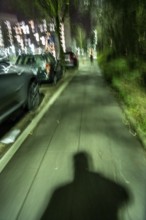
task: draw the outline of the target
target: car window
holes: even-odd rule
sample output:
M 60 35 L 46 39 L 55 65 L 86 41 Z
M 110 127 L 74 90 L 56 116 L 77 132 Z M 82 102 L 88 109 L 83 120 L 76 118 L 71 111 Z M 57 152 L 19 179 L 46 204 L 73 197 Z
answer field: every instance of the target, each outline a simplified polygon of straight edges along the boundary
M 55 63 L 55 59 L 52 54 L 46 54 L 46 57 L 47 61 L 54 64 Z
M 50 63 L 56 64 L 55 63 L 56 61 L 54 57 L 52 56 L 54 55 L 48 54 L 43 54 L 41 55 L 23 55 L 18 57 L 16 63 L 16 65 L 28 65 L 35 64 L 40 65 L 45 62 Z
M 46 56 L 45 57 L 45 58 L 48 63 L 52 63 L 50 57 Z
M 44 62 L 46 62 L 46 61 L 43 57 L 42 55 L 35 55 L 35 59 L 37 64 L 40 65 Z
M 29 55 L 23 56 L 25 55 L 21 56 L 20 56 L 17 58 L 16 65 L 30 65 L 35 63 L 35 60 L 33 56 Z
M 16 61 L 16 65 L 23 65 L 25 62 L 26 57 L 24 56 L 18 56 L 18 57 Z
M 26 56 L 25 63 L 23 64 L 30 65 L 35 63 L 35 60 L 33 56 L 28 56 L 27 58 Z

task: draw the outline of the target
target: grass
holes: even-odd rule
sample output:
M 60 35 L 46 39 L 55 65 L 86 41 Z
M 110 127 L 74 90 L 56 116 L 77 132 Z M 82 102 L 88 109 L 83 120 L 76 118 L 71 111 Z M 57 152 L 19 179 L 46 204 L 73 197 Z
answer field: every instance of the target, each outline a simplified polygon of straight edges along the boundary
M 105 56 L 104 59 L 105 60 L 99 59 L 99 64 L 105 77 L 112 87 L 116 90 L 116 94 L 117 94 L 119 98 L 124 104 L 129 113 L 130 117 L 132 117 L 136 123 L 137 128 L 141 130 L 142 132 L 146 134 L 146 79 L 145 81 L 146 75 L 146 64 L 140 61 L 138 66 L 138 62 L 131 68 L 130 64 L 128 63 L 128 59 L 126 59 L 121 57 L 116 59 L 111 60 L 107 62 L 106 61 Z
M 114 78 L 112 84 L 113 88 L 115 88 L 117 92 L 120 99 L 121 100 L 123 101 L 131 117 L 134 118 L 135 122 L 136 122 L 136 126 L 140 129 L 145 133 L 146 133 L 146 92 L 138 83 L 133 80 L 129 79 L 125 80 L 123 77 L 119 79 Z

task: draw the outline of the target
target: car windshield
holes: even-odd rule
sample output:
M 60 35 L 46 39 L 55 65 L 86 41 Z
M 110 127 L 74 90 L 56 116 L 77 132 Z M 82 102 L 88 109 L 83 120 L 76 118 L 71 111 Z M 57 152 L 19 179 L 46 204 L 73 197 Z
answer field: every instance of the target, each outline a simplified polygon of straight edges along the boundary
M 26 57 L 24 56 L 19 56 L 16 61 L 16 65 L 23 65 L 25 63 Z
M 16 61 L 16 65 L 28 65 L 36 63 L 41 63 L 45 61 L 45 62 L 47 61 L 49 63 L 55 63 L 55 58 L 50 54 L 45 54 L 41 55 L 24 55 L 26 56 L 22 55 L 18 56 L 17 60 Z
M 53 63 L 55 63 L 55 58 L 51 55 L 53 54 L 48 53 L 50 54 L 46 54 L 47 61 Z
M 29 65 L 34 63 L 35 61 L 33 56 L 29 55 L 27 56 L 19 56 L 16 62 L 16 65 Z

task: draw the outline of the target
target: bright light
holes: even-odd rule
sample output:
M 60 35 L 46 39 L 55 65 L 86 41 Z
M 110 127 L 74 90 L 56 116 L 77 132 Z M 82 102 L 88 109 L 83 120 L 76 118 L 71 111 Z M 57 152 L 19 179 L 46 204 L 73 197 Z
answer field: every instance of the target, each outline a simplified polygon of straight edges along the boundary
M 34 34 L 35 37 L 37 42 L 39 42 L 39 34 L 37 33 Z
M 16 34 L 22 35 L 22 30 L 19 23 L 18 22 L 14 28 Z
M 34 44 L 30 44 L 30 48 L 33 53 L 35 52 L 35 48 Z
M 39 25 L 38 25 L 41 33 L 44 32 L 43 25 L 41 24 Z
M 53 32 L 55 31 L 55 27 L 53 23 L 51 23 L 49 24 L 50 28 L 50 31 Z
M 45 19 L 43 19 L 43 24 L 44 32 L 47 32 L 47 23 Z
M 49 32 L 54 32 L 55 30 L 55 26 L 53 22 L 53 21 L 48 24 L 44 18 L 40 23 L 41 24 L 37 24 L 32 20 L 27 21 L 29 22 L 24 21 L 18 22 L 13 25 L 13 28 L 10 21 L 6 20 L 3 25 L 0 25 L 0 47 L 1 47 L 5 48 L 6 53 L 9 54 L 20 54 L 24 52 L 26 53 L 30 52 L 30 49 L 33 53 L 36 51 L 42 51 L 46 44 L 46 32 L 51 31 Z M 51 40 L 49 44 L 49 49 L 52 54 L 55 54 L 55 48 L 54 39 L 51 34 Z M 5 46 L 5 42 L 3 38 L 3 31 L 5 31 L 5 29 L 3 30 L 4 25 L 5 26 L 6 26 L 6 33 L 8 33 L 6 40 L 8 46 L 6 49 Z M 42 46 L 42 48 L 38 48 L 38 44 Z M 64 40 L 64 31 L 63 31 L 62 35 Z M 65 42 L 61 43 L 65 46 Z M 14 44 L 15 41 L 15 46 Z
M 6 24 L 8 32 L 8 38 L 11 46 L 12 44 L 13 46 L 13 39 L 12 30 L 10 22 L 6 20 L 4 23 Z
M 64 53 L 66 51 L 65 40 L 64 30 L 64 26 L 61 22 L 60 27 L 60 34 L 61 42 L 63 49 Z
M 23 32 L 23 34 L 29 34 L 30 33 L 28 25 L 27 26 L 23 20 L 20 24 L 21 28 Z
M 0 47 L 4 47 L 4 43 L 3 38 L 1 26 L 0 27 Z
M 35 29 L 34 22 L 35 21 L 31 20 L 27 23 L 29 23 L 32 30 L 33 33 Z
M 40 39 L 41 42 L 43 43 L 41 44 L 45 46 L 46 42 L 46 40 L 44 36 L 40 37 Z

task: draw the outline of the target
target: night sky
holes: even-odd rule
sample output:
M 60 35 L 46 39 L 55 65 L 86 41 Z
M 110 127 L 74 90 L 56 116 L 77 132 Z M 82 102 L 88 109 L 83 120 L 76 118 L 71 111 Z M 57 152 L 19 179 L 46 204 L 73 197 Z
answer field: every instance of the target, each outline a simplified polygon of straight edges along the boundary
M 13 4 L 15 0 L 0 0 L 0 13 L 8 13 L 16 15 L 19 21 L 20 20 L 27 19 L 27 15 L 26 10 L 23 14 L 22 9 L 20 13 L 19 10 L 13 6 Z M 28 1 L 28 5 L 29 7 L 27 8 L 31 9 L 32 8 L 31 5 L 33 5 L 33 0 L 19 0 L 22 4 L 23 1 L 25 1 L 26 4 Z M 37 14 L 35 13 L 34 13 L 35 15 Z M 33 15 L 32 15 L 33 17 L 35 16 Z
M 14 10 L 12 8 L 11 1 L 13 0 L 0 0 L 0 12 L 3 13 L 14 13 Z
M 70 17 L 73 29 L 72 27 L 72 32 L 73 36 L 75 31 L 76 33 L 76 28 L 73 27 L 75 27 L 79 24 L 83 27 L 86 32 L 88 38 L 90 36 L 91 28 L 91 19 L 90 12 L 89 10 L 85 11 L 78 10 L 80 9 L 78 7 L 78 9 L 74 6 L 72 2 L 71 1 L 70 13 Z

